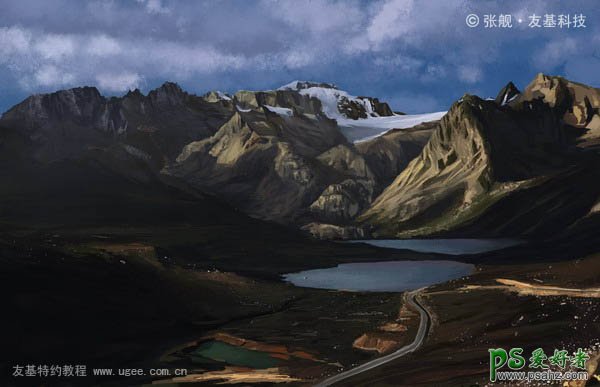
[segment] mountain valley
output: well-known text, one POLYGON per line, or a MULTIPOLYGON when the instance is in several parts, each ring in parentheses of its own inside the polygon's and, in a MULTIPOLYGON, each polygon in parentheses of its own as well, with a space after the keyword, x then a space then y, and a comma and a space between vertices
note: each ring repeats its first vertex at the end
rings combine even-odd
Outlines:
MULTIPOLYGON (((510 82, 492 100, 465 94, 445 112, 410 115, 398 112, 376 97, 357 97, 326 83, 296 81, 275 90, 226 92, 212 91, 200 96, 187 93, 174 83, 166 83, 145 95, 136 89, 121 97, 103 97, 95 87, 84 87, 30 96, 0 117, 0 252, 3 292, 9 314, 22 316, 4 328, 8 350, 0 360, 0 369, 10 367, 10 362, 79 361, 96 366, 189 368, 187 380, 138 376, 134 383, 279 383, 309 385, 410 344, 420 329, 419 311, 409 304, 404 293, 302 288, 283 281, 283 275, 349 263, 399 261, 456 261, 473 265, 472 274, 420 289, 418 298, 432 316, 420 353, 410 354, 344 382, 437 386, 442 382, 467 385, 487 383, 487 348, 496 345, 533 347, 541 342, 557 346, 565 342, 587 348, 600 331, 595 293, 570 297, 598 287, 598 230, 600 214, 600 90, 558 77, 539 74, 522 92, 510 82), (445 238, 511 238, 518 242, 494 251, 447 254, 379 247, 364 242, 374 239, 427 238, 434 244, 445 238), (252 361, 267 362, 267 369, 207 357, 211 350, 255 355, 252 361), (535 288, 571 288, 569 294, 541 294, 535 288), (520 293, 505 283, 518 283, 534 293, 520 293), (420 354, 429 356, 427 364, 419 363, 420 354)), ((94 384, 119 385, 124 378, 97 378, 94 384)))

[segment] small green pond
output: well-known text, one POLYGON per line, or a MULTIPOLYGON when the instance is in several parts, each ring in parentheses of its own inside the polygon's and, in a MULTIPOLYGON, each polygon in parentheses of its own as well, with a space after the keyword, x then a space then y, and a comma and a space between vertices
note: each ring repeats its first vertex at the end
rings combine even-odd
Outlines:
POLYGON ((242 347, 232 345, 219 341, 209 341, 202 344, 192 352, 192 356, 211 359, 231 365, 242 366, 259 369, 274 367, 278 364, 278 360, 272 357, 267 353, 259 351, 250 350, 242 347))

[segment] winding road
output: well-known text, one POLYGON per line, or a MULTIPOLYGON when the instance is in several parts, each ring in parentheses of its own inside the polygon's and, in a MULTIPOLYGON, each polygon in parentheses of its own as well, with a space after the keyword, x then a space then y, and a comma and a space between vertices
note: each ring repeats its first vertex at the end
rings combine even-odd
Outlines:
POLYGON ((418 330, 414 340, 411 344, 405 346, 390 354, 378 358, 360 365, 356 367, 340 373, 322 381, 315 386, 320 387, 330 386, 336 383, 377 367, 415 351, 422 345, 429 329, 431 322, 431 317, 429 313, 419 302, 416 298, 420 292, 426 288, 421 288, 408 293, 406 298, 408 305, 419 311, 420 317, 420 321, 418 330))

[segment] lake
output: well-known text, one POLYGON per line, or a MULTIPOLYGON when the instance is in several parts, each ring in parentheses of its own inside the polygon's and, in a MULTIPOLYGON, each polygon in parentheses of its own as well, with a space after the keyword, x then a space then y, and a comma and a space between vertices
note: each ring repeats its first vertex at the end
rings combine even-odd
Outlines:
POLYGON ((522 244, 523 241, 512 239, 395 239, 391 240, 362 240, 350 241, 350 243, 367 243, 378 247, 413 250, 419 252, 448 254, 452 255, 473 254, 487 252, 501 249, 522 244))
MULTIPOLYGON (((422 287, 444 282, 471 274, 474 269, 474 265, 448 260, 438 261, 389 261, 341 264, 336 267, 302 271, 303 272, 284 274, 283 279, 297 286, 323 289, 379 292, 388 291, 397 292, 417 289, 422 287)), ((440 253, 450 255, 473 254, 497 250, 522 244, 523 241, 512 239, 411 239, 407 240, 398 239, 394 240, 357 240, 349 243, 365 243, 380 247, 412 250, 418 252, 440 253)))
POLYGON ((417 289, 422 287, 444 282, 471 274, 474 269, 474 265, 453 261, 386 261, 382 262, 373 262, 341 264, 336 267, 303 271, 284 275, 284 279, 299 287, 341 290, 379 292, 398 292, 417 289))
POLYGON ((236 366, 242 366, 259 369, 269 368, 277 365, 279 361, 272 357, 268 353, 259 351, 252 350, 219 341, 208 341, 199 345, 191 354, 195 357, 206 358, 236 366))

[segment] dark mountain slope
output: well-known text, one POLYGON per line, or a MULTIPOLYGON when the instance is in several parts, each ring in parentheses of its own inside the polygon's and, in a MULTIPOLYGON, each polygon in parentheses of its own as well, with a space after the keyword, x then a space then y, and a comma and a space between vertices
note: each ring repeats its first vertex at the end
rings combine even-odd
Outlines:
POLYGON ((360 154, 364 157, 369 167, 373 172, 377 178, 377 194, 386 188, 394 179, 409 163, 412 160, 419 155, 432 134, 439 124, 438 120, 417 125, 413 128, 403 129, 393 129, 382 135, 372 139, 356 143, 355 145, 360 154))
POLYGON ((185 93, 174 83, 166 83, 146 96, 135 90, 120 98, 104 98, 93 86, 59 91, 54 93, 31 96, 5 113, 0 120, 0 126, 19 129, 34 142, 33 157, 43 161, 79 156, 91 147, 104 147, 117 143, 127 144, 129 152, 135 153, 158 166, 162 166, 165 161, 174 158, 185 144, 210 135, 233 114, 232 104, 226 101, 208 102, 204 98, 185 93))

